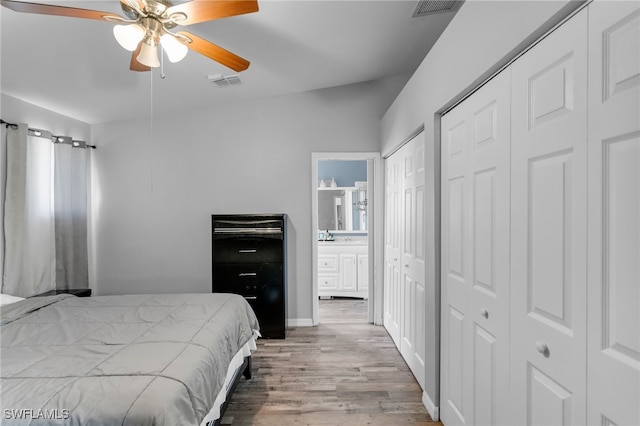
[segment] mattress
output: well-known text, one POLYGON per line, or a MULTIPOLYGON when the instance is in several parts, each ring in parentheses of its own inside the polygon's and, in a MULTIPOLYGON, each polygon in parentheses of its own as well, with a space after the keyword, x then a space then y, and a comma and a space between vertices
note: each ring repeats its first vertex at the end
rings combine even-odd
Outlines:
POLYGON ((215 401, 223 388, 234 357, 251 345, 259 328, 254 312, 244 298, 231 294, 171 294, 167 295, 135 295, 82 298, 66 295, 32 298, 4 306, 0 309, 0 405, 3 424, 128 425, 198 425, 206 418, 210 420, 215 401))

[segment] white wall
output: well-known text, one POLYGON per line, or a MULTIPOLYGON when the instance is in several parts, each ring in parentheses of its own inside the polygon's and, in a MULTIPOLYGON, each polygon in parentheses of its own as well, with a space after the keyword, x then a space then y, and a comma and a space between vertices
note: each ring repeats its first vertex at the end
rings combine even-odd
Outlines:
POLYGON ((427 181, 430 192, 427 199, 436 200, 427 216, 427 238, 430 246, 427 254, 432 253, 427 272, 426 342, 427 346, 426 373, 426 397, 437 406, 439 399, 439 327, 440 320, 439 301, 439 161, 439 123, 436 114, 489 75, 578 6, 580 2, 554 1, 493 1, 467 0, 384 116, 381 123, 381 139, 383 155, 390 153, 419 126, 424 124, 428 159, 433 167, 427 174, 427 181))
MULTIPOLYGON (((4 120, 11 123, 26 123, 32 128, 37 128, 50 131, 55 135, 61 135, 70 136, 74 139, 90 142, 90 128, 88 124, 43 108, 2 93, 0 97, 0 117, 4 120)), ((5 128, 3 125, 0 140, 0 277, 3 277, 4 255, 4 193, 6 178, 6 145, 5 128)))
MULTIPOLYGON (((4 121, 15 123, 26 123, 32 128, 37 128, 50 131, 55 135, 63 135, 70 136, 77 140, 90 141, 91 130, 89 124, 21 100, 3 93, 0 96, 0 113, 4 121)), ((61 100, 61 105, 65 101, 61 100)))
POLYGON ((97 294, 112 294, 166 292, 211 292, 211 213, 287 213, 289 217, 289 263, 288 314, 290 319, 311 321, 312 312, 311 239, 317 235, 311 228, 311 153, 315 151, 379 151, 380 119, 406 80, 406 77, 239 103, 210 109, 187 110, 183 113, 149 119, 93 125, 92 140, 98 147, 94 156, 93 183, 95 258, 95 290, 97 294))

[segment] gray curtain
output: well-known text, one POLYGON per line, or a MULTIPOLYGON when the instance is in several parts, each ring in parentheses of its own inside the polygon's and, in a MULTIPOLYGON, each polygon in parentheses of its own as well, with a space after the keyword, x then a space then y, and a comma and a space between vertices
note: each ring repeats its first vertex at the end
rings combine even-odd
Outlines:
POLYGON ((55 255, 52 186, 52 160, 53 150, 51 140, 28 136, 28 125, 21 124, 14 128, 7 129, 7 173, 4 206, 4 230, 5 242, 2 292, 16 296, 27 297, 55 288, 55 255))
POLYGON ((87 229, 87 149, 81 148, 74 148, 70 145, 64 144, 55 144, 54 201, 55 231, 56 271, 56 289, 61 290, 83 288, 88 288, 87 229))

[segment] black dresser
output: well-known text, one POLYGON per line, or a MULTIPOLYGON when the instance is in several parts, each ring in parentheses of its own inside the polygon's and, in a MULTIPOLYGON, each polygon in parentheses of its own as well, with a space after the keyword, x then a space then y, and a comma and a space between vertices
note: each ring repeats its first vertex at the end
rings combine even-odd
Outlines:
POLYGON ((226 292, 240 294, 246 298, 254 310, 260 323, 261 333, 264 338, 285 338, 286 330, 286 263, 287 217, 283 214, 263 215, 212 215, 212 292, 226 292))

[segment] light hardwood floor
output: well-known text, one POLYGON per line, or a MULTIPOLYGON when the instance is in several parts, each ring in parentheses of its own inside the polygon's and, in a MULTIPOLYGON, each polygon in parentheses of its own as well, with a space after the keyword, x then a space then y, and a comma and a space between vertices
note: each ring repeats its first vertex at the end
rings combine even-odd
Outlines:
POLYGON ((258 340, 258 350, 253 357, 253 378, 249 380, 241 378, 222 423, 228 425, 411 425, 442 425, 432 421, 421 402, 421 390, 384 328, 367 324, 367 301, 346 299, 320 300, 320 326, 289 329, 286 340, 258 340))

